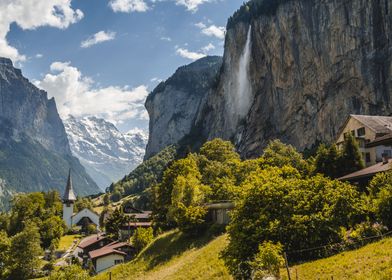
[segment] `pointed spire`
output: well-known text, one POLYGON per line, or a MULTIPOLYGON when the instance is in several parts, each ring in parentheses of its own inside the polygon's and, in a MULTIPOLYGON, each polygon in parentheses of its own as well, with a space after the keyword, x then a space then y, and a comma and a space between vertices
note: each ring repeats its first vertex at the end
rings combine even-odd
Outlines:
POLYGON ((67 183, 64 194, 63 198, 63 202, 71 202, 76 201, 76 197, 74 192, 73 189, 71 174, 71 169, 69 169, 69 173, 67 183))

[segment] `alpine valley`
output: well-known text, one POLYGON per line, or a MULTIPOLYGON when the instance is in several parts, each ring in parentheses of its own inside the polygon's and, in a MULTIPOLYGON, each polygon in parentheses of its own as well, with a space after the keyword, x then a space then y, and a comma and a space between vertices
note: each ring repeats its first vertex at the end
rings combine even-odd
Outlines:
POLYGON ((0 58, 0 197, 0 208, 6 208, 13 193, 55 190, 63 191, 69 170, 71 168, 77 194, 81 196, 100 192, 97 185, 86 172, 77 158, 72 155, 65 130, 56 108, 55 99, 48 99, 46 92, 40 90, 22 76, 21 70, 14 68, 11 60, 4 58, 0 58))

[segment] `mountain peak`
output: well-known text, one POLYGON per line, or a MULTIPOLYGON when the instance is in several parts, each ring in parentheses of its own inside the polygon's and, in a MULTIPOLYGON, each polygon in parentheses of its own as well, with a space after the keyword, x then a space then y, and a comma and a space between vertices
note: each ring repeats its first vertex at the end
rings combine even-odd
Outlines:
POLYGON ((13 63, 11 59, 3 57, 0 57, 0 65, 4 65, 13 67, 13 63))

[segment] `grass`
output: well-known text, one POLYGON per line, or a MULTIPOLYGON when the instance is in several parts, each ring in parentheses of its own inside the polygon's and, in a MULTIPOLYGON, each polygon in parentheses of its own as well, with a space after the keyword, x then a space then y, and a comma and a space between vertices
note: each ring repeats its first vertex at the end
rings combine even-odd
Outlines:
MULTIPOLYGON (((392 238, 388 238, 365 246, 356 250, 344 252, 331 257, 306 263, 292 267, 291 272, 292 279, 296 279, 296 270, 298 275, 298 279, 304 279, 308 280, 317 279, 332 279, 369 280, 383 280, 392 279, 392 238)), ((287 279, 287 272, 283 269, 281 272, 283 279, 287 279)))
MULTIPOLYGON (((120 279, 147 280, 164 280, 213 279, 232 279, 219 256, 219 254, 227 244, 226 234, 215 238, 210 233, 197 238, 187 238, 178 231, 171 231, 157 237, 148 247, 143 250, 135 260, 129 263, 117 266, 111 270, 112 274, 112 280, 120 279)), ((103 272, 92 279, 99 280, 108 280, 108 272, 103 272)))
POLYGON ((76 234, 73 235, 65 235, 61 237, 59 242, 58 251, 65 251, 69 249, 73 243, 75 239, 80 239, 82 235, 76 234))

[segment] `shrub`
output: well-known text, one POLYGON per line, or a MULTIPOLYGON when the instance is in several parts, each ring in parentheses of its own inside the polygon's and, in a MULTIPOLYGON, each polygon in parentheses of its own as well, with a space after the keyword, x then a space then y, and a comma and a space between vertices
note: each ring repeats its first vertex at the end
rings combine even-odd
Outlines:
POLYGON ((75 265, 70 265, 72 266, 66 266, 62 268, 62 269, 58 271, 54 271, 49 275, 48 280, 85 280, 89 279, 89 277, 88 272, 84 270, 79 266, 75 265))
POLYGON ((252 279, 256 280, 263 279, 268 276, 280 277, 280 272, 279 274, 280 267, 284 264, 284 260, 282 256, 282 252, 283 248, 280 243, 276 244, 269 241, 265 241, 262 245, 259 246, 258 251, 253 261, 250 263, 252 271, 252 279))
MULTIPOLYGON (((341 242, 340 227, 349 227, 353 225, 359 211, 360 195, 354 188, 348 184, 337 181, 333 181, 320 175, 306 179, 298 178, 295 173, 285 172, 292 175, 287 178, 281 168, 274 167, 252 174, 244 184, 245 194, 236 202, 236 207, 232 212, 232 220, 228 228, 230 243, 223 253, 224 261, 232 274, 236 279, 250 278, 251 268, 249 263, 257 255, 258 244, 268 240, 276 243, 280 242, 286 251, 291 251, 333 243, 341 242)), ((291 254, 290 259, 299 261, 323 256, 323 252, 314 251, 297 254, 291 254)))
POLYGON ((135 248, 137 252, 139 252, 151 242, 153 238, 153 231, 151 227, 147 228, 137 228, 134 233, 131 239, 131 242, 132 244, 135 248))

